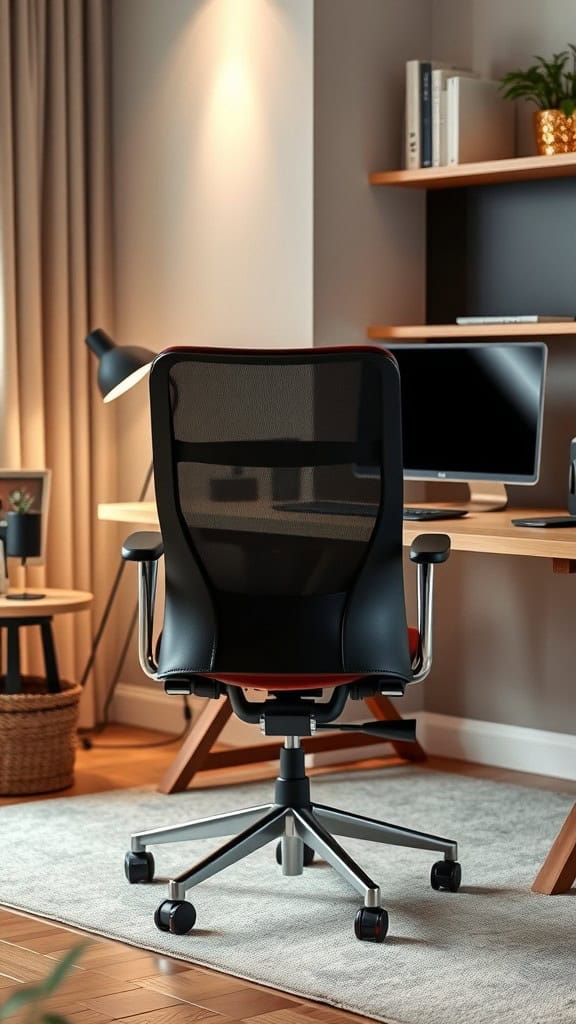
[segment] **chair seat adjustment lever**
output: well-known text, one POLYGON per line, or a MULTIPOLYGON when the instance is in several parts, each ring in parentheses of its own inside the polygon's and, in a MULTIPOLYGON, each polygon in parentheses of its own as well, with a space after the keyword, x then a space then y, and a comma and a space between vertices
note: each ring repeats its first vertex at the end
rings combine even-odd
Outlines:
POLYGON ((324 728, 350 732, 361 732, 379 737, 386 740, 405 742, 416 742, 416 719, 400 719, 392 721, 381 721, 377 720, 354 724, 317 724, 318 729, 324 728))

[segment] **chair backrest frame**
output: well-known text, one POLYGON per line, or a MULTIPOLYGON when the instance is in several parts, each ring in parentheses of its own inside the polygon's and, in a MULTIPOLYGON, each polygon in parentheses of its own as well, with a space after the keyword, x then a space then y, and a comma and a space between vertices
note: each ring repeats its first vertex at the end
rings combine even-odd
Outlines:
MULTIPOLYGON (((407 681, 411 678, 404 593, 402 544, 403 469, 402 462, 400 382, 396 361, 390 353, 378 346, 355 346, 350 348, 290 350, 252 350, 179 347, 163 351, 155 360, 150 375, 151 418, 156 501, 165 551, 165 613, 159 655, 159 678, 166 679, 205 672, 272 673, 349 673, 386 675, 407 681), (370 439, 379 449, 381 484, 378 510, 358 568, 345 592, 313 594, 267 594, 229 593, 216 586, 200 550, 201 531, 194 531, 182 509, 182 462, 200 463, 217 459, 229 465, 304 466, 363 460, 362 454, 340 438, 302 441, 226 436, 211 442, 203 423, 200 441, 183 441, 175 430, 175 409, 187 399, 176 383, 184 363, 187 375, 197 368, 215 375, 226 369, 250 367, 256 375, 271 367, 320 367, 324 364, 354 366, 357 372, 375 374, 379 382, 379 437, 370 439), (256 656, 262 645, 266 653, 256 656)), ((188 411, 189 422, 194 423, 194 410, 188 411)), ((264 524, 262 544, 268 535, 264 524)))

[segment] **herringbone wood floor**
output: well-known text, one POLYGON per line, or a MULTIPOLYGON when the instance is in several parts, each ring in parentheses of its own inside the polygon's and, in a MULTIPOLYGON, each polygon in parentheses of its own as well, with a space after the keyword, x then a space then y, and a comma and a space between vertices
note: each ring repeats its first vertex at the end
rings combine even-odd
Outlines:
MULTIPOLYGON (((74 1024, 186 1024, 193 1021, 217 1024, 339 1024, 365 1021, 357 1016, 215 972, 118 943, 87 935, 27 916, 0 909, 0 1005, 9 994, 46 976, 59 958, 82 938, 89 942, 79 957, 77 966, 43 1010, 65 1015, 74 1024)), ((155 783, 174 755, 177 746, 125 749, 122 744, 147 742, 161 738, 157 733, 111 725, 90 751, 78 750, 75 783, 66 796, 155 783)), ((422 767, 576 793, 576 784, 455 761, 432 758, 422 767)), ((254 778, 275 777, 275 765, 261 765, 202 774, 194 782, 194 787, 228 785, 254 778)), ((378 767, 379 761, 366 761, 354 768, 378 767)), ((17 1024, 26 1020, 24 1012, 9 1019, 17 1024)), ((24 798, 1 798, 0 804, 15 803, 24 798)))

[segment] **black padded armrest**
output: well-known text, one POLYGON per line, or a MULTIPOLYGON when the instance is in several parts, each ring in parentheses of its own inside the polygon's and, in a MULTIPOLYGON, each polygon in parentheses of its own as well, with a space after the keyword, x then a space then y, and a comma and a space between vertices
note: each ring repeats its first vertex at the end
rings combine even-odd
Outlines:
POLYGON ((451 542, 449 536, 444 534, 423 534, 414 539, 410 549, 410 559, 416 563, 440 563, 446 561, 449 555, 451 542))
POLYGON ((124 542, 122 546, 122 559, 141 562, 157 561, 162 555, 164 551, 162 537, 159 532, 135 532, 128 537, 124 542))

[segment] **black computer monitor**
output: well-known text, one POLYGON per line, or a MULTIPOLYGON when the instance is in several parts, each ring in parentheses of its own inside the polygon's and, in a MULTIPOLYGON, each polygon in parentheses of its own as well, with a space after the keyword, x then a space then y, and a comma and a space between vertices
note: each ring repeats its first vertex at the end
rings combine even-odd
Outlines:
MULTIPOLYGON (((506 505, 505 483, 534 484, 539 476, 547 350, 543 342, 494 341, 484 343, 408 343, 386 346, 395 356, 400 370, 402 402, 404 475, 406 479, 430 481, 449 480, 468 482, 472 496, 482 505, 482 490, 491 495, 490 508, 506 505)), ((374 476, 372 466, 356 466, 357 476, 374 476)), ((361 433, 369 426, 360 422, 361 433)))

